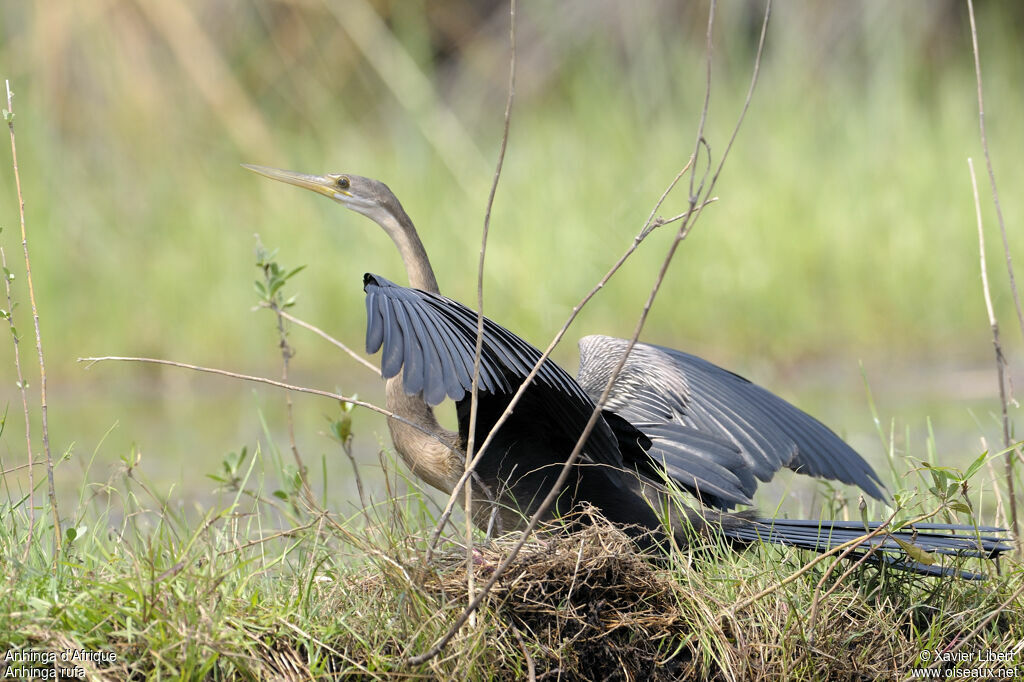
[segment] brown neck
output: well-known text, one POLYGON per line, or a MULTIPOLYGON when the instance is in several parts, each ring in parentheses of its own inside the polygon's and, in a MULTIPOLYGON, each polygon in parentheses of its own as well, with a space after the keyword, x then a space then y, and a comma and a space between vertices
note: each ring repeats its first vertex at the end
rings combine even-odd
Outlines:
POLYGON ((449 495, 464 470, 464 460, 456 453, 458 434, 443 428, 436 419, 432 409, 419 395, 411 396, 405 393, 402 383, 402 374, 400 373, 386 382, 386 404, 389 410, 430 432, 433 436, 398 420, 389 419, 388 423, 395 449, 413 472, 429 484, 449 495))
MULTIPOLYGON (((457 452, 457 433, 444 429, 437 420, 432 409, 420 395, 409 395, 404 391, 402 374, 400 373, 386 382, 386 407, 395 414, 421 427, 436 437, 395 419, 389 419, 389 427, 395 448, 410 469, 429 484, 449 494, 462 474, 464 462, 457 452)), ((409 216, 398 206, 377 220, 396 244, 406 268, 409 282, 412 287, 436 294, 441 293, 424 247, 409 216)))
POLYGON ((396 244, 406 268, 410 286, 435 294, 441 293, 424 247, 409 217, 403 210, 399 209, 399 214, 397 218, 390 215, 380 224, 396 244))

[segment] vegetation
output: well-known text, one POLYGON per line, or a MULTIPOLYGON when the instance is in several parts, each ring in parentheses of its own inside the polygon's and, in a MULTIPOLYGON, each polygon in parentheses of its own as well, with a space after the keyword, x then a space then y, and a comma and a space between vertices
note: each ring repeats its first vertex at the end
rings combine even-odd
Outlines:
MULTIPOLYGON (((279 460, 261 450, 228 455, 214 476, 221 488, 214 504, 197 518, 152 491, 130 459, 115 479, 84 489, 66 540, 56 576, 47 557, 49 527, 37 525, 28 556, 21 560, 28 537, 24 510, 6 510, 1 540, 5 584, 0 590, 0 632, 11 650, 34 652, 100 652, 99 660, 57 661, 63 668, 85 671, 92 679, 300 679, 340 676, 452 679, 644 679, 890 679, 929 665, 935 651, 1006 651, 1024 635, 1024 613, 1019 602, 1024 573, 1013 560, 987 581, 936 580, 829 559, 794 577, 811 555, 770 548, 737 554, 715 547, 662 562, 637 555, 623 533, 596 518, 588 530, 568 536, 552 528, 532 538, 486 602, 475 627, 467 625, 438 658, 414 667, 405 659, 430 647, 465 606, 465 556, 456 533, 428 563, 425 553, 436 512, 420 493, 374 501, 349 518, 305 505, 299 485, 270 491, 265 482, 288 478, 279 460)), ((480 580, 488 578, 516 535, 478 545, 473 563, 480 580)), ((969 659, 961 668, 985 667, 969 659)), ((388 464, 392 488, 397 472, 388 464)))
MULTIPOLYGON (((1006 653, 1024 637, 1024 569, 1011 558, 980 583, 927 579, 866 565, 763 547, 738 555, 717 548, 660 561, 637 555, 619 531, 598 520, 575 536, 551 528, 531 539, 470 624, 430 662, 408 665, 445 632, 466 606, 466 555, 457 518, 430 555, 438 502, 391 463, 381 422, 358 410, 334 411, 303 397, 285 407, 281 396, 163 368, 83 368, 77 357, 110 353, 167 357, 266 375, 283 359, 290 382, 375 392, 377 383, 330 347, 302 339, 281 316, 244 314, 251 307, 301 315, 358 349, 363 335, 360 277, 364 270, 396 274, 401 267, 382 235, 332 205, 250 178, 239 162, 362 173, 387 180, 420 227, 447 294, 473 302, 479 230, 498 143, 506 61, 504 7, 488 22, 480 3, 451 3, 458 11, 401 2, 377 8, 388 24, 376 26, 365 2, 244 6, 116 0, 104 3, 8 3, 0 6, 0 62, 13 70, 21 169, 48 372, 60 521, 39 474, 31 513, 15 381, 3 381, 1 423, 0 636, 9 652, 70 653, 58 666, 98 679, 303 679, 334 676, 457 679, 868 679, 900 677, 927 666, 973 668, 978 660, 935 659, 959 651, 1006 653), (257 239, 257 272, 250 257, 254 231, 298 268, 281 266, 257 239)), ((822 358, 843 358, 839 394, 857 393, 858 408, 820 398, 836 369, 827 366, 803 402, 856 440, 886 477, 904 519, 920 512, 968 523, 1004 523, 1007 517, 987 328, 977 277, 976 240, 966 156, 980 157, 970 46, 959 4, 864 4, 853 9, 776 7, 758 92, 716 194, 669 275, 643 337, 700 353, 765 380, 790 368, 822 368, 822 358), (937 367, 983 366, 985 390, 970 414, 959 383, 950 399, 930 389, 923 406, 893 406, 897 380, 937 367), (862 397, 856 359, 881 405, 862 397)), ((690 153, 704 85, 704 10, 654 3, 627 11, 609 3, 581 14, 555 7, 521 7, 519 80, 508 156, 493 216, 485 289, 486 311, 541 345, 637 233, 653 203, 690 153)), ((1002 188, 1024 182, 1008 151, 1024 145, 1014 96, 1023 77, 1012 20, 1020 10, 987 6, 979 16, 994 169, 1002 188)), ((717 26, 709 143, 717 161, 743 100, 756 36, 751 8, 724 2, 717 26)), ((628 335, 670 236, 658 232, 584 312, 574 330, 628 335)), ((765 512, 850 518, 886 515, 830 488, 802 498, 776 487, 759 499, 765 512)), ((485 580, 517 538, 475 538, 474 572, 485 580)), ((989 269, 1000 319, 1014 319, 997 238, 989 238, 989 269)), ((22 271, 9 262, 15 305, 1 306, 30 337, 22 271)), ((9 210, 0 237, 9 261, 18 244, 9 210)), ((0 183, 0 206, 17 207, 13 180, 0 183)), ((685 191, 668 199, 664 216, 685 209, 685 191)), ((11 347, 0 344, 0 366, 14 367, 11 347)), ((38 404, 35 373, 26 371, 31 404, 38 404)))

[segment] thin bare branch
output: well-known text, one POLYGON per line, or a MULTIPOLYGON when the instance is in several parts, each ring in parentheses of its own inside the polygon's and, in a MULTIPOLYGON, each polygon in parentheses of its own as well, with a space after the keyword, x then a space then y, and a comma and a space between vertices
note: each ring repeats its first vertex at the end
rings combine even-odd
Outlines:
MULTIPOLYGON (((847 558, 857 549, 857 545, 851 545, 837 557, 836 561, 831 564, 817 583, 813 594, 808 625, 808 630, 813 631, 819 608, 820 602, 834 592, 852 572, 868 560, 876 553, 878 546, 872 546, 837 579, 829 590, 822 596, 821 589, 829 579, 842 561, 847 558)), ((885 531, 894 519, 899 510, 895 510, 888 518, 873 531, 865 537, 869 539, 885 531)))
POLYGON ((970 22, 973 53, 977 87, 980 137, 985 159, 1002 240, 1009 281, 1021 333, 1024 337, 1024 311, 1022 307, 1016 284, 1010 249, 990 154, 985 125, 984 104, 979 50, 975 17, 972 0, 967 0, 968 11, 970 22))
POLYGON ((23 469, 30 469, 35 466, 45 463, 45 460, 37 459, 25 464, 17 465, 7 469, 0 470, 0 476, 5 476, 23 469))
POLYGON ((380 370, 368 360, 347 346, 347 345, 333 337, 321 329, 281 309, 276 313, 285 319, 318 335, 325 340, 342 350, 379 377, 381 376, 380 370))
POLYGON ((26 272, 26 278, 33 319, 40 374, 41 427, 48 482, 48 493, 54 524, 54 553, 52 570, 56 573, 61 546, 61 528, 53 475, 53 462, 50 450, 47 413, 46 376, 40 329, 38 310, 35 299, 28 245, 25 215, 25 204, 22 192, 15 140, 13 96, 9 81, 5 81, 7 98, 7 112, 12 154, 12 163, 18 199, 20 225, 26 272))
POLYGON ((23 561, 27 560, 31 546, 34 541, 35 516, 34 501, 34 466, 37 462, 33 460, 31 437, 30 415, 27 397, 27 392, 20 361, 20 340, 14 322, 14 305, 11 292, 11 277, 8 270, 4 250, 0 246, 0 265, 2 263, 7 304, 6 316, 11 330, 17 379, 17 383, 22 401, 25 424, 25 432, 28 464, 0 472, 1 476, 21 468, 28 468, 28 500, 29 528, 26 539, 26 544, 23 561))
MULTIPOLYGON (((766 588, 746 599, 732 606, 722 615, 735 614, 789 584, 829 557, 847 552, 846 550, 870 539, 887 530, 893 518, 892 516, 887 521, 871 532, 845 542, 817 556, 805 565, 784 579, 766 588)), ((919 516, 905 523, 900 527, 905 527, 928 520, 936 515, 941 508, 919 516)))
MULTIPOLYGON (((683 176, 692 168, 697 156, 696 151, 669 184, 656 203, 643 227, 635 237, 632 243, 601 279, 581 300, 572 310, 569 317, 549 344, 534 367, 521 384, 474 458, 470 468, 475 467, 482 457, 497 430, 505 423, 524 393, 531 384, 543 364, 560 342, 585 305, 603 288, 632 255, 651 232, 660 226, 688 218, 692 211, 692 207, 685 212, 666 220, 660 220, 655 217, 659 209, 683 176)), ((758 77, 761 58, 763 52, 772 1, 768 0, 751 81, 741 113, 707 195, 711 194, 714 184, 737 135, 749 106, 758 77)), ((455 498, 451 498, 439 519, 426 555, 428 560, 440 537, 441 532, 454 508, 455 498)), ((468 469, 463 475, 456 487, 460 488, 471 473, 468 469)), ((718 198, 708 198, 699 205, 700 210, 718 198)), ((702 141, 702 136, 698 136, 698 149, 702 141)))
MULTIPOLYGON (((317 505, 314 495, 308 481, 308 471, 298 447, 294 426, 294 411, 290 392, 285 392, 286 410, 286 421, 290 447, 294 460, 299 472, 303 493, 310 504, 317 505)), ((290 360, 294 355, 294 351, 287 339, 288 334, 282 308, 272 299, 268 306, 274 313, 282 360, 282 381, 288 383, 290 360)))
MULTIPOLYGON (((511 111, 514 99, 516 55, 515 50, 515 0, 510 0, 510 59, 508 88, 502 134, 496 166, 486 206, 478 266, 477 289, 477 325, 473 373, 471 385, 471 402, 465 461, 465 470, 471 472, 478 414, 478 391, 484 327, 483 283, 486 252, 492 210, 506 152, 510 128, 511 111)), ((465 534, 467 585, 467 601, 471 604, 474 596, 473 539, 472 485, 467 480, 463 485, 466 516, 465 534)), ((475 614, 471 612, 471 626, 475 624, 475 614)), ((453 497, 459 494, 459 487, 452 490, 453 497)))
MULTIPOLYGON (((582 452, 583 447, 599 418, 612 387, 643 327, 651 305, 659 290, 666 271, 674 256, 678 246, 688 233, 694 221, 706 203, 700 196, 690 194, 690 210, 667 253, 629 344, 613 371, 608 383, 579 439, 563 465, 555 482, 530 519, 521 537, 494 571, 491 577, 467 608, 449 629, 428 651, 407 660, 411 665, 420 664, 436 656, 460 629, 512 563, 560 492, 572 469, 582 452)), ((533 378, 557 341, 571 323, 571 318, 520 387, 513 401, 491 431, 481 449, 482 453, 492 437, 510 413, 515 403, 533 378)), ((752 81, 756 84, 771 4, 766 4, 765 18, 755 63, 752 81)), ((707 60, 712 60, 711 44, 716 2, 712 0, 709 16, 707 36, 708 45, 707 60)), ((704 143, 703 130, 706 119, 708 97, 698 130, 697 145, 692 158, 696 158, 700 148, 704 143)), ((706 199, 711 194, 718 172, 702 194, 706 199)), ((706 87, 710 93, 711 81, 711 70, 709 66, 706 87)), ((746 103, 737 125, 741 125, 747 107, 746 103)), ((753 86, 748 90, 747 105, 754 90, 753 86)), ((479 460, 479 452, 474 461, 479 460)))
POLYGON ((125 356, 78 357, 78 362, 87 362, 86 370, 96 363, 112 361, 148 363, 168 366, 274 386, 289 391, 311 394, 365 408, 406 424, 431 437, 448 447, 452 445, 427 429, 404 418, 386 409, 365 401, 328 391, 295 385, 262 377, 233 372, 216 368, 210 368, 187 363, 163 359, 125 356))
POLYGON ((1002 417, 1003 445, 1008 451, 1005 457, 1005 469, 1011 529, 1019 550, 1020 544, 1016 503, 1014 473, 1014 463, 1015 459, 1011 441, 1006 384, 1006 360, 1001 347, 998 323, 992 302, 986 262, 983 225, 980 202, 972 158, 967 159, 975 204, 980 258, 980 267, 985 303, 993 340, 1002 417))

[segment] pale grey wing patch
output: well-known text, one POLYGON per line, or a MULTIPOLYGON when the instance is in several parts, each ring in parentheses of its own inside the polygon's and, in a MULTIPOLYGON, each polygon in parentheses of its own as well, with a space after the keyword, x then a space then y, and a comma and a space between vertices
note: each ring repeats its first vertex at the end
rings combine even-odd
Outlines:
POLYGON ((703 359, 671 349, 654 346, 667 356, 690 380, 695 389, 694 403, 705 403, 705 394, 709 398, 706 404, 709 410, 714 410, 716 405, 727 405, 744 415, 749 424, 747 433, 757 432, 763 435, 770 446, 777 449, 778 459, 782 465, 801 472, 858 486, 872 497, 884 500, 887 496, 880 478, 863 457, 820 421, 763 388, 736 374, 718 367, 703 359), (700 384, 708 393, 697 389, 700 384))
POLYGON ((751 505, 757 483, 742 455, 734 444, 681 425, 670 423, 638 423, 633 425, 652 440, 649 456, 664 468, 669 477, 696 494, 706 505, 720 507, 740 504, 751 505))
MULTIPOLYGON (((881 480, 865 460, 825 425, 777 396, 737 375, 695 356, 659 346, 636 344, 613 388, 608 408, 631 422, 666 422, 678 424, 736 445, 743 462, 739 466, 763 481, 769 480, 783 466, 808 474, 856 485, 877 499, 887 498, 881 480)), ((579 382, 592 395, 600 395, 627 344, 626 340, 603 336, 588 336, 581 340, 579 382)), ((717 460, 724 466, 738 466, 733 458, 717 460)), ((713 460, 726 455, 708 454, 713 460)))

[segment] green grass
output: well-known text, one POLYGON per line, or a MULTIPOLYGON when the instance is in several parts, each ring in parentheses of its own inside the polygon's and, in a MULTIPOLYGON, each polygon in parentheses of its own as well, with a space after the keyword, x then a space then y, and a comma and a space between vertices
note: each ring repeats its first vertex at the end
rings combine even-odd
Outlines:
MULTIPOLYGON (((999 614, 980 630, 965 650, 1007 652, 1024 634, 1021 603, 1001 606, 1024 582, 1020 565, 1010 559, 984 583, 920 578, 897 572, 823 562, 798 577, 791 577, 811 556, 777 549, 680 554, 663 564, 638 556, 622 532, 599 522, 577 535, 541 534, 529 542, 485 604, 475 626, 467 626, 435 660, 412 667, 404 659, 429 648, 465 606, 465 555, 454 536, 427 565, 424 546, 435 516, 419 491, 378 501, 348 518, 304 506, 296 494, 272 494, 268 482, 282 475, 280 462, 259 449, 248 458, 231 460, 218 472, 225 484, 208 509, 187 511, 155 493, 128 465, 120 476, 101 486, 87 486, 77 509, 62 511, 75 519, 54 573, 51 561, 52 532, 43 509, 31 535, 23 509, 4 505, 0 549, 5 557, 0 602, 0 636, 10 650, 37 653, 81 650, 105 654, 99 662, 65 662, 99 679, 299 679, 354 676, 363 679, 526 679, 531 664, 539 677, 559 671, 568 679, 803 679, 898 678, 924 663, 920 653, 954 646, 996 610, 999 614)), ((479 582, 489 577, 515 536, 478 545, 473 563, 479 582)))

